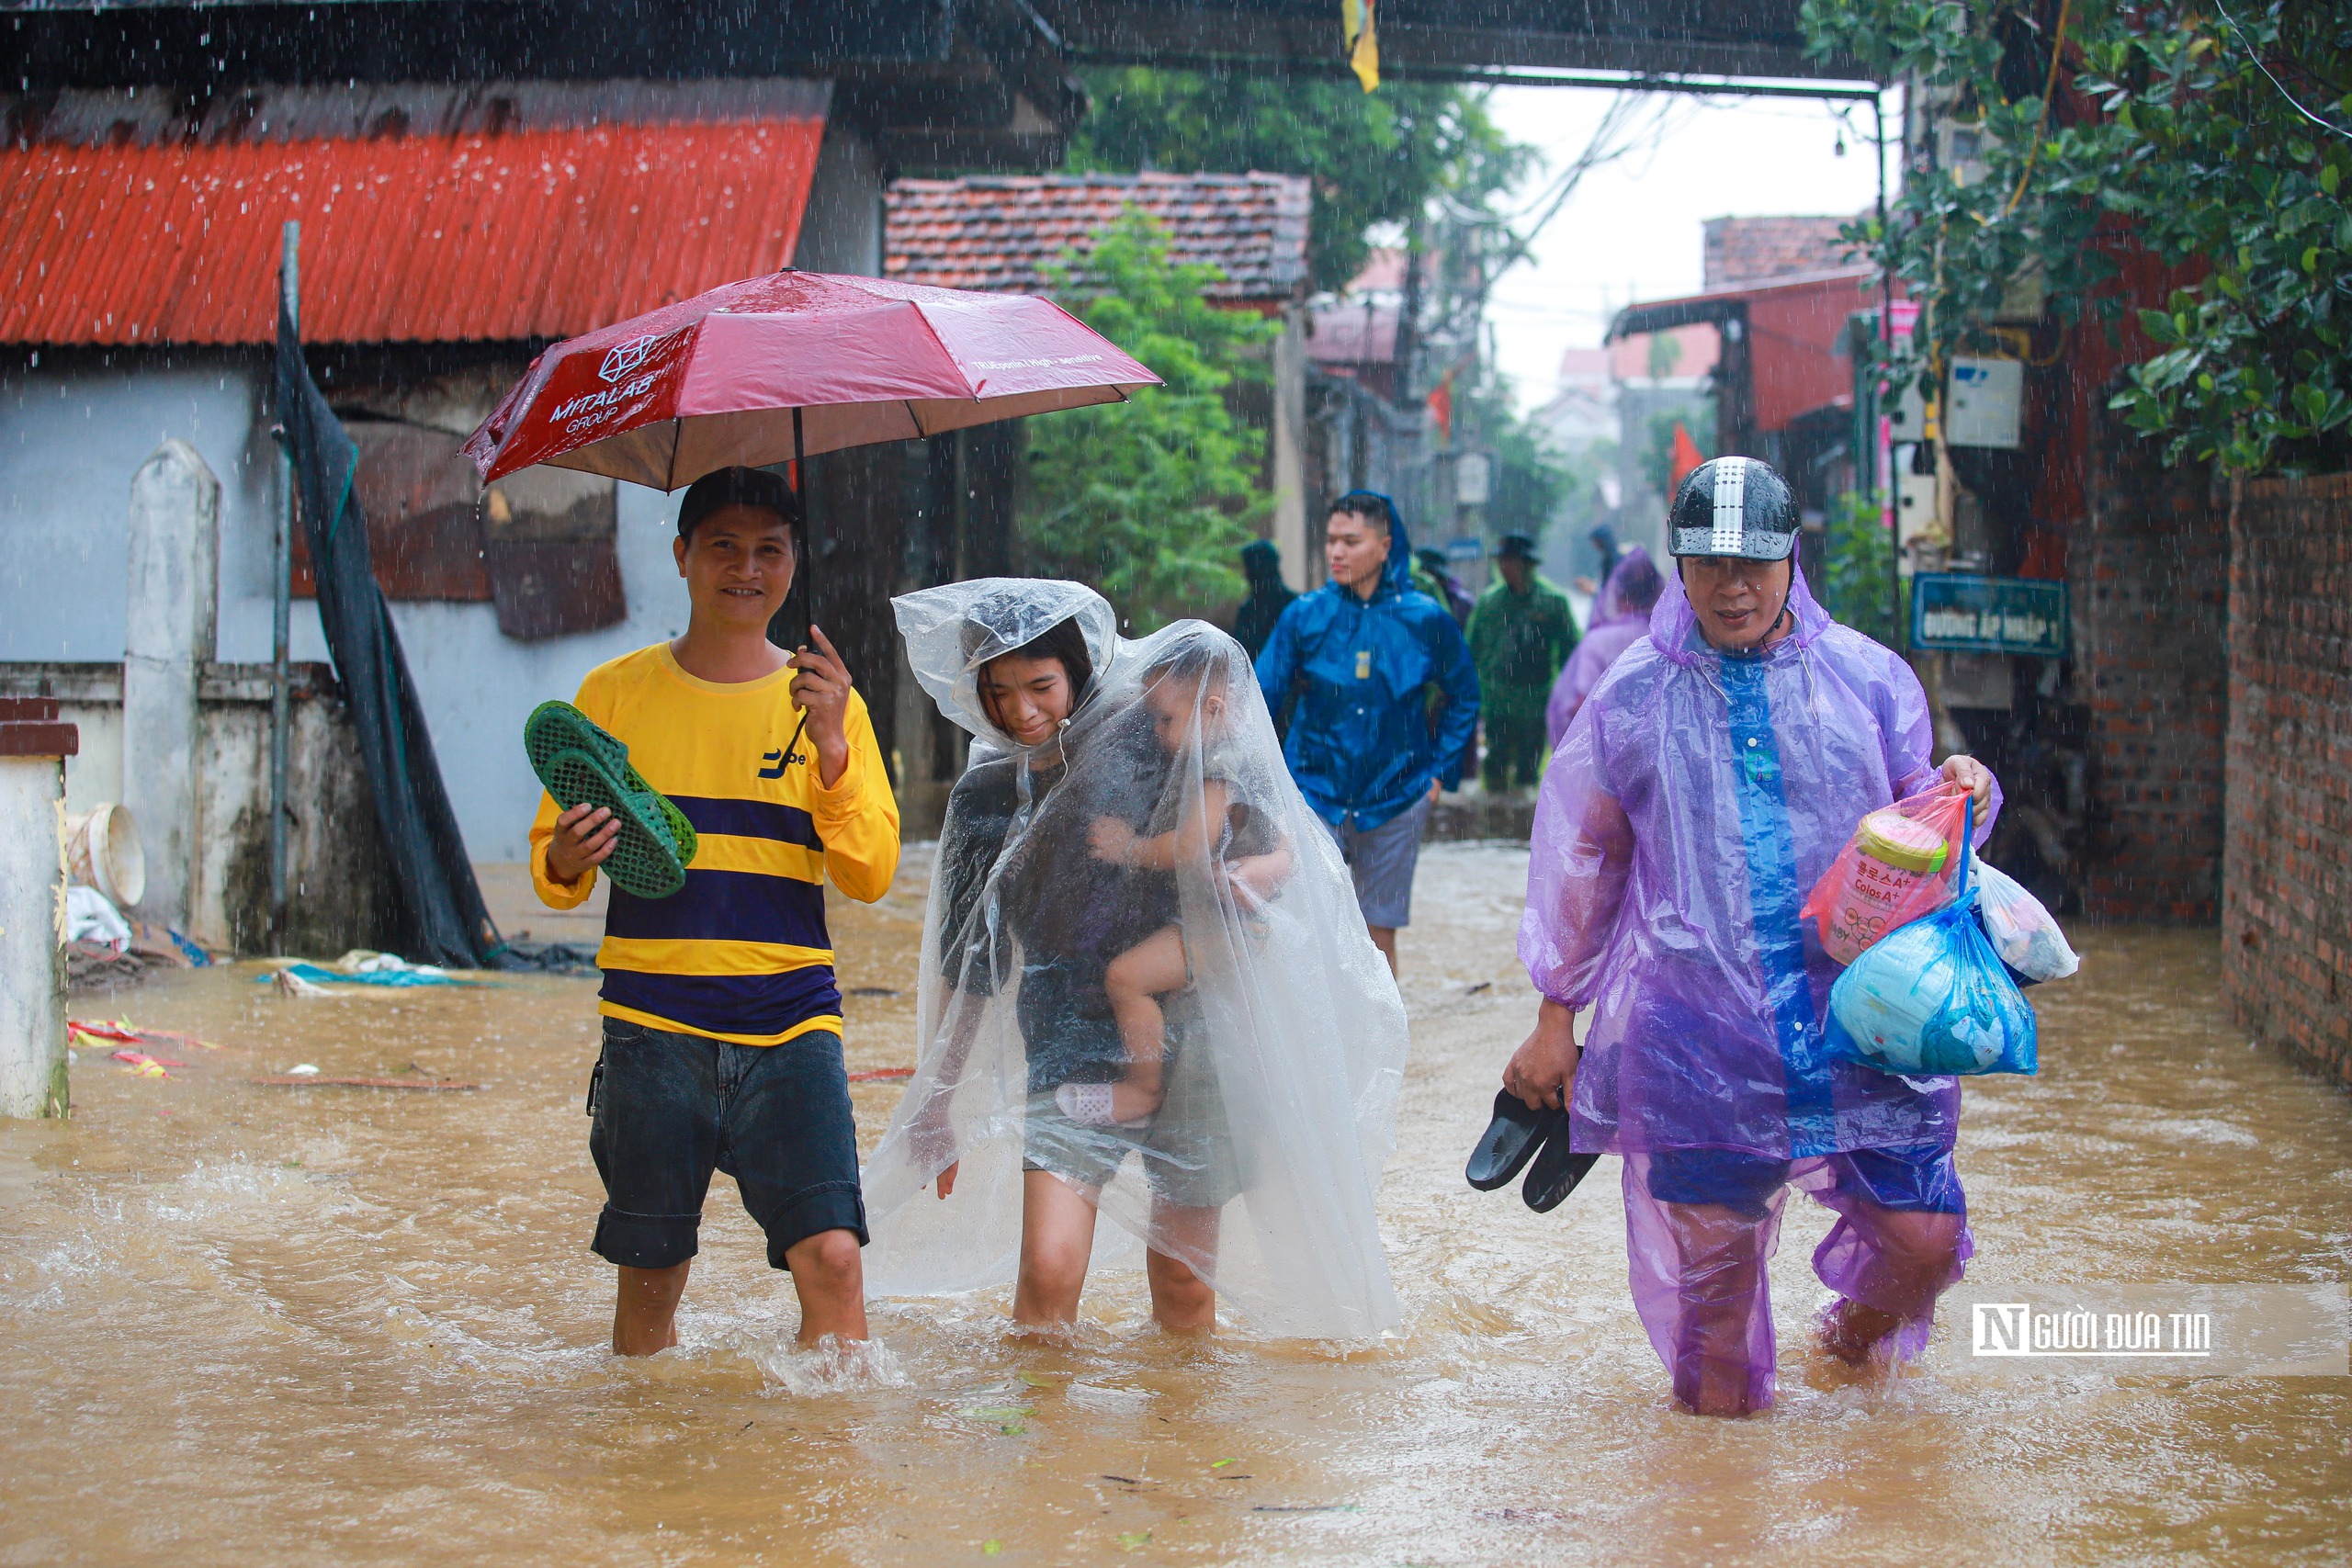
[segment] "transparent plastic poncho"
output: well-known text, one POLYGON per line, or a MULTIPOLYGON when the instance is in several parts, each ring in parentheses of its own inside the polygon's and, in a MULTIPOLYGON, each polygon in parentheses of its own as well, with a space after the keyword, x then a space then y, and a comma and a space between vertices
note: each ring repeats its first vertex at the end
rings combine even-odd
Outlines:
POLYGON ((1374 1223, 1374 1192, 1392 1140, 1408 1032, 1400 996, 1357 910, 1346 865, 1289 776, 1247 655, 1221 630, 1186 620, 1134 642, 1116 637, 1111 606, 1077 583, 993 578, 927 590, 894 600, 913 673, 947 716, 977 738, 946 810, 924 926, 918 1070, 864 1177, 874 1237, 866 1277, 877 1295, 964 1292, 1015 1278, 1024 1168, 1048 1171, 1091 1199, 1114 1225, 1097 1226, 1095 1268, 1139 1263, 1138 1242, 1195 1269, 1255 1330, 1276 1337, 1356 1337, 1394 1326, 1400 1313, 1374 1223), (1088 1086, 1116 1084, 1136 1069, 1108 995, 1113 964, 1173 931, 1189 982, 1157 998, 1166 1025, 1158 1072, 1164 1099, 1141 1125, 1087 1123, 1069 1104, 1088 1086), (981 666, 1071 618, 1083 629, 1095 675, 1057 739, 1024 749, 989 722, 978 692, 981 666), (961 1164, 950 1198, 928 1189, 951 1161, 961 1164))
MULTIPOLYGON (((1627 1153, 1663 1148, 1715 1148, 1784 1158, 1864 1148, 1950 1146, 1956 1134, 1960 1096, 1951 1077, 1904 1078, 1831 1058, 1825 1025, 1827 993, 1839 970, 1799 906, 1868 812, 1920 791, 1932 778, 1930 716, 1919 681, 1894 652, 1829 619, 1798 571, 1792 583, 1792 633, 1757 657, 1724 656, 1705 645, 1678 576, 1669 573, 1645 639, 1625 651, 1586 701, 1555 751, 1539 793, 1519 953, 1537 990, 1594 1014, 1576 1082, 1572 1133, 1576 1148, 1627 1153)), ((1975 832, 1980 844, 1998 810, 1998 787, 1975 832)))

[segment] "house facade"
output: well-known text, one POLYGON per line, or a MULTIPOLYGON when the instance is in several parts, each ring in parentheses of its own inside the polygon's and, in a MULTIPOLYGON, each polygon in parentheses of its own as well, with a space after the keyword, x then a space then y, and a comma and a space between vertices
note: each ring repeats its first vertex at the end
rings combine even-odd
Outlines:
MULTIPOLYGON (((85 741, 68 773, 72 807, 137 795, 141 766, 123 760, 123 669, 142 609, 130 572, 132 479, 166 443, 179 443, 219 489, 206 521, 217 546, 199 666, 211 708, 241 712, 272 653, 272 548, 288 504, 269 403, 281 229, 300 223, 301 332, 312 372, 361 450, 356 492, 469 854, 479 862, 521 859, 537 788, 518 745, 523 716, 606 658, 682 630, 685 604, 670 553, 675 498, 581 476, 523 477, 483 492, 456 447, 547 344, 733 279, 786 266, 879 275, 886 179, 893 171, 1050 165, 1081 103, 1052 51, 1012 35, 978 45, 964 33, 986 21, 849 7, 827 28, 682 40, 622 30, 582 56, 440 27, 461 8, 419 3, 390 31, 347 6, 306 28, 253 28, 233 51, 170 47, 179 29, 243 28, 254 17, 195 6, 23 18, 17 90, 0 102, 0 692, 68 694, 85 741)), ((883 592, 899 579, 901 541, 846 527, 827 542, 817 609, 849 650, 891 750, 897 664, 883 592)), ((842 453, 810 464, 818 513, 898 516, 900 460, 842 453)), ((327 652, 299 554, 290 649, 305 689, 334 706, 327 652)), ((215 886, 209 942, 252 945, 250 846, 230 842, 239 892, 215 886)), ((254 779, 184 779, 189 795, 251 801, 254 779)), ((318 926, 311 945, 366 936, 364 920, 340 914, 318 926)), ((202 765, 245 774, 266 761, 239 744, 202 765)), ((241 816, 206 816, 216 860, 241 816)), ((366 809, 324 811, 364 839, 366 809)))

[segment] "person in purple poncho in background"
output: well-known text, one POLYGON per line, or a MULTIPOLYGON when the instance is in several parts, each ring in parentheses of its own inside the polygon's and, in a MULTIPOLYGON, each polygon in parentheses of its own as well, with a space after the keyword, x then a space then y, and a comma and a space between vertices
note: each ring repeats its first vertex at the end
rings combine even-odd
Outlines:
POLYGON ((1959 1279, 1973 1247, 1952 1152, 1961 1100, 1953 1078, 1905 1078, 1829 1058, 1825 1039, 1826 993, 1838 972, 1798 908, 1865 813, 1944 780, 1973 793, 1980 842, 1999 809, 1999 788, 1988 771, 1966 756, 1932 765, 1929 710, 1918 680, 1897 655, 1828 618, 1792 559, 1798 516, 1786 483, 1764 463, 1731 457, 1701 466, 1678 491, 1668 533, 1679 570, 1652 612, 1648 635, 1619 657, 1575 716, 1540 789, 1519 953, 1542 998, 1536 1027, 1505 1069, 1504 1087, 1532 1109, 1566 1105, 1574 1150, 1622 1154, 1634 1302, 1680 1402, 1702 1415, 1740 1416, 1772 1403, 1776 1356, 1765 1276, 1790 1184, 1839 1214, 1813 1265, 1839 1298, 1821 1324, 1824 1350, 1852 1366, 1915 1355, 1924 1347, 1938 1296, 1959 1279), (1572 1018, 1589 1007, 1593 1019, 1580 1052, 1572 1018))
POLYGON ((1650 613, 1663 590, 1663 581, 1646 550, 1638 544, 1625 551, 1593 603, 1590 623, 1551 688, 1545 712, 1548 749, 1556 750, 1575 715, 1606 671, 1626 649, 1649 631, 1650 613))

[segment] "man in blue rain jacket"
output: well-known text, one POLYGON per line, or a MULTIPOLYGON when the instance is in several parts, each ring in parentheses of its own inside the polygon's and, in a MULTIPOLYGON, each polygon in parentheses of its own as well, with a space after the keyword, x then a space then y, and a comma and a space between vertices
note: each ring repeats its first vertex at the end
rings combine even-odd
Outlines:
POLYGON ((1442 604, 1410 585, 1411 552, 1403 522, 1387 496, 1354 491, 1335 502, 1326 527, 1328 582, 1286 607, 1255 665, 1270 710, 1295 694, 1297 700, 1284 744, 1285 760, 1304 795, 1329 829, 1351 870, 1359 906, 1374 941, 1396 969, 1396 931, 1408 923, 1411 888, 1420 836, 1448 763, 1462 753, 1476 725, 1480 687, 1461 628, 1442 604))

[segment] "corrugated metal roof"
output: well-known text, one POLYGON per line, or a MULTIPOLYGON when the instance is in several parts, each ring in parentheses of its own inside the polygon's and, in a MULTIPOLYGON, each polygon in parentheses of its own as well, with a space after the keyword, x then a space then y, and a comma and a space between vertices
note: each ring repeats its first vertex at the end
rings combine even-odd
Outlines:
POLYGON ((154 85, 7 95, 0 141, 88 146, 146 145, 470 134, 584 128, 603 124, 718 124, 825 118, 832 84, 793 77, 689 80, 498 81, 457 84, 360 82, 348 85, 259 85, 194 98, 177 89, 154 85))
POLYGON ((1137 175, 973 176, 952 180, 900 179, 888 188, 885 272, 892 279, 994 292, 1040 292, 1049 286, 1046 269, 1071 249, 1081 253, 1130 205, 1159 220, 1169 231, 1173 261, 1216 265, 1225 276, 1206 292, 1221 301, 1263 303, 1289 299, 1305 286, 1311 195, 1306 177, 1262 173, 1181 175, 1148 173, 1137 175))
POLYGON ((302 333, 309 342, 491 341, 566 337, 790 262, 823 128, 814 116, 728 123, 620 124, 467 134, 76 147, 43 141, 0 149, 0 342, 106 345, 257 344, 272 340, 282 220, 302 220, 302 333))

